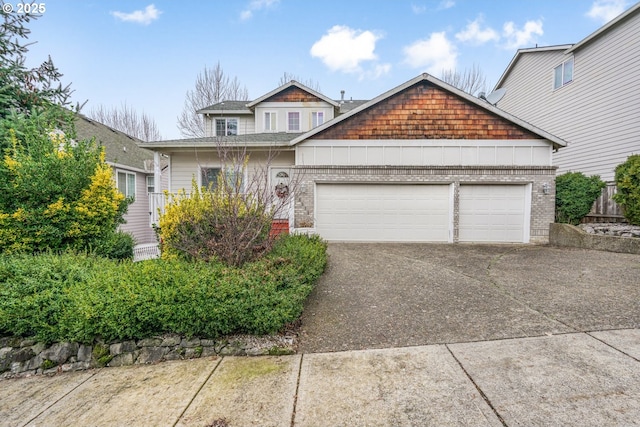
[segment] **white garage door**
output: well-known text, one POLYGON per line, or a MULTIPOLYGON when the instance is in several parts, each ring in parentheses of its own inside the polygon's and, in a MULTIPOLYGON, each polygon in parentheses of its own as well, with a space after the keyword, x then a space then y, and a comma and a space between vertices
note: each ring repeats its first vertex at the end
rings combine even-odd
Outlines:
POLYGON ((450 238, 450 190, 448 185, 342 184, 316 184, 316 231, 324 238, 328 240, 355 241, 402 241, 447 242, 450 238))
POLYGON ((528 242, 528 233, 525 233, 525 227, 528 227, 529 217, 526 213, 526 197, 528 186, 524 185, 461 185, 459 195, 459 241, 464 242, 528 242))

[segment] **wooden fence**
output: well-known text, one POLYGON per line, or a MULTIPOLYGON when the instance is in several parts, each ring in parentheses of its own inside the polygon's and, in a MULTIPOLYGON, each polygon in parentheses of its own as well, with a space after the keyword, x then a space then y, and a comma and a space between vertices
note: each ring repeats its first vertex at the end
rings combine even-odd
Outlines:
POLYGON ((612 196, 616 193, 617 189, 615 184, 609 184, 602 190, 601 194, 594 203, 590 212, 582 221, 583 223, 596 222, 627 222, 623 215, 621 207, 613 200, 612 196))

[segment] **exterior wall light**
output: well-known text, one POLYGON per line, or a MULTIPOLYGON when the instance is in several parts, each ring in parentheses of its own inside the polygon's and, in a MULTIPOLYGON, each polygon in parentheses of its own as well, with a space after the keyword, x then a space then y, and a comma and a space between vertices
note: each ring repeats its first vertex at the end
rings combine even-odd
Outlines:
POLYGON ((550 192, 550 187, 549 183, 546 183, 546 182, 542 184, 542 188, 543 194, 548 195, 550 192))

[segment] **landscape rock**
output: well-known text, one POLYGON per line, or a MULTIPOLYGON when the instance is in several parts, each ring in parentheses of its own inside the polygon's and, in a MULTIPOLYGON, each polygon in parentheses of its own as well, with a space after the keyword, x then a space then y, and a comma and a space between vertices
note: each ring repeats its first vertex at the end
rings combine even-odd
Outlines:
POLYGON ((136 345, 135 341, 124 341, 124 342, 113 344, 109 346, 109 351, 111 355, 116 356, 127 352, 131 352, 137 349, 137 345, 136 345))
POLYGON ((163 341, 161 338, 146 338, 148 339, 143 339, 139 341, 138 340, 137 346, 140 347, 154 347, 161 346, 161 345, 163 341))
MULTIPOLYGON (((68 360, 71 356, 75 356, 78 352, 79 344, 77 343, 63 342, 54 344, 50 347, 40 353, 43 359, 47 359, 57 363, 58 364, 62 364, 68 360)), ((29 347, 29 351, 33 352, 29 347)))
POLYGON ((143 347, 135 363, 138 364, 150 364, 160 362, 163 358, 169 351, 168 347, 143 347))

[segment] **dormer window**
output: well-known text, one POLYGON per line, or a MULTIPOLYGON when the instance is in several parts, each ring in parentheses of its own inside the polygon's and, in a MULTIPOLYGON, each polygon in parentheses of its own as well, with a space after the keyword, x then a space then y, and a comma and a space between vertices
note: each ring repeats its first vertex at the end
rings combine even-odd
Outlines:
POLYGON ((554 90, 559 88, 569 83, 573 80, 574 58, 572 57, 561 64, 554 68, 554 90))

